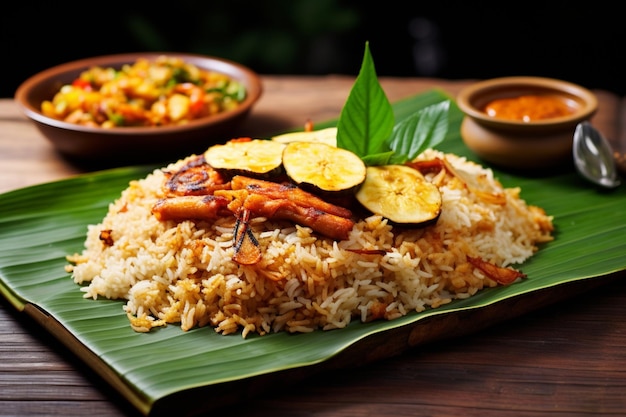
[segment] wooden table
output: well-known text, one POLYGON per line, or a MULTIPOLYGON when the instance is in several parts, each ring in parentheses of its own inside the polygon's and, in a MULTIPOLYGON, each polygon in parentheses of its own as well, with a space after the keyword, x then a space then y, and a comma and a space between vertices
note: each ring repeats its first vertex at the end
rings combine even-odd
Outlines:
MULTIPOLYGON (((585 292, 472 334, 415 348, 401 355, 347 371, 326 372, 294 385, 292 390, 270 391, 258 399, 215 413, 224 416, 428 416, 575 416, 624 415, 626 411, 626 274, 620 272, 585 292)), ((0 301, 0 416, 44 415, 49 416, 96 415, 103 416, 138 415, 131 406, 56 340, 26 316, 17 312, 3 297, 0 301)), ((316 77, 283 77, 265 76, 264 95, 241 129, 242 134, 261 136, 304 124, 307 120, 322 121, 338 117, 354 79, 340 76, 316 77)), ((20 112, 12 100, 3 98, 0 102, 0 192, 75 175, 85 170, 69 163, 55 153, 49 144, 20 112)), ((381 83, 391 102, 434 87, 446 90, 452 97, 468 82, 421 79, 381 78, 381 83)), ((620 98, 604 91, 596 91, 601 105, 593 123, 612 139, 623 138, 626 118, 620 98)))

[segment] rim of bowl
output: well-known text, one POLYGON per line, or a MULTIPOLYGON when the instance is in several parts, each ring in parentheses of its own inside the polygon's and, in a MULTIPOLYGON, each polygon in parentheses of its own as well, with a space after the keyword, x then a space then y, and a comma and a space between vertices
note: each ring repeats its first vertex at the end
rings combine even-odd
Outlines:
POLYGON ((498 127, 541 127, 567 125, 589 118, 597 111, 598 105, 597 97, 589 90, 579 85, 566 81, 552 78, 528 76, 513 76, 496 78, 477 82, 462 89, 457 96, 457 105, 466 115, 482 123, 498 127), (476 100, 482 96, 491 95, 492 99, 516 96, 529 89, 533 89, 555 94, 564 95, 580 103, 580 107, 572 114, 548 119, 535 120, 528 122, 513 120, 500 119, 489 116, 481 109, 477 107, 476 100))
POLYGON ((169 52, 142 52, 105 55, 85 58, 65 63, 51 67, 33 75, 21 83, 16 90, 14 98, 28 117, 39 123, 63 129, 83 132, 116 135, 143 135, 164 134, 183 131, 217 124, 248 112, 261 95, 263 90, 262 83, 259 75, 246 66, 224 58, 191 53, 169 52), (208 69, 224 73, 245 84, 247 92, 245 100, 235 109, 202 118, 191 120, 185 124, 160 126, 131 126, 106 129, 99 127, 86 126, 63 121, 46 116, 40 110, 41 100, 37 100, 36 106, 33 97, 37 89, 42 88, 47 84, 66 84, 72 74, 77 75, 93 66, 118 67, 124 64, 132 64, 140 58, 153 59, 163 55, 182 59, 197 66, 202 69, 208 69))

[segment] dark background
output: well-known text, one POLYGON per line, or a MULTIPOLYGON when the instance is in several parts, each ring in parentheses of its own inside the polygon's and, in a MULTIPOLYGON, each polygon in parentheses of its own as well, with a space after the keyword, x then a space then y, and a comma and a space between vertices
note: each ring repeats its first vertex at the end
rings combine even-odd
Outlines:
POLYGON ((360 67, 365 42, 369 41, 378 76, 418 76, 456 79, 522 75, 544 76, 564 79, 591 88, 605 89, 621 95, 626 94, 624 54, 626 27, 617 3, 603 0, 580 3, 565 1, 480 2, 460 1, 416 1, 384 0, 376 2, 353 0, 232 0, 224 2, 178 0, 174 2, 119 2, 81 3, 57 1, 44 3, 20 1, 5 5, 0 15, 2 70, 1 97, 12 97, 19 84, 36 72, 67 61, 98 55, 138 51, 165 51, 190 52, 218 56, 241 62, 262 74, 344 74, 356 76, 360 67))

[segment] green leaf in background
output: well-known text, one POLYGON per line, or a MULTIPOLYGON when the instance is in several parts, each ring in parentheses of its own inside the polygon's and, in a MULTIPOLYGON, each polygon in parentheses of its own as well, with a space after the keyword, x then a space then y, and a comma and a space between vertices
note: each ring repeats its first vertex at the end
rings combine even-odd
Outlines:
MULTIPOLYGON (((303 377, 326 365, 330 369, 353 366, 431 341, 446 327, 445 337, 449 338, 505 319, 509 312, 525 313, 551 300, 562 301, 569 284, 586 281, 600 281, 605 276, 626 269, 626 186, 607 192, 599 191, 577 175, 574 170, 543 177, 517 175, 494 168, 494 174, 506 187, 521 187, 521 195, 528 203, 542 207, 554 218, 556 240, 541 246, 539 251, 520 267, 529 278, 511 285, 484 290, 471 297, 434 309, 408 315, 392 321, 354 322, 345 329, 298 334, 281 333, 243 338, 238 334, 222 336, 208 326, 184 332, 175 324, 149 333, 137 333, 132 330, 122 307, 125 301, 84 299, 80 290, 65 270, 66 256, 82 250, 88 225, 100 222, 112 201, 128 186, 129 181, 141 178, 151 171, 151 167, 130 167, 90 174, 13 191, 0 195, 0 292, 18 310, 29 314, 144 414, 166 414, 162 410, 174 410, 168 415, 182 415, 184 409, 208 409, 261 392, 260 377, 274 378, 273 382, 289 382, 290 372, 303 377)), ((444 92, 433 90, 393 103, 395 119, 402 121, 422 109, 451 99, 444 92)), ((462 113, 452 101, 449 112, 449 128, 439 149, 477 160, 460 139, 462 113)), ((318 128, 336 125, 337 120, 318 123, 318 128)), ((273 384, 264 384, 271 393, 273 384)))
POLYGON ((366 42, 364 56, 359 74, 342 109, 337 126, 337 146, 352 151, 368 164, 368 159, 378 154, 389 154, 389 149, 386 143, 393 129, 394 123, 394 117, 393 110, 384 91, 378 81, 374 64, 369 48, 366 42))

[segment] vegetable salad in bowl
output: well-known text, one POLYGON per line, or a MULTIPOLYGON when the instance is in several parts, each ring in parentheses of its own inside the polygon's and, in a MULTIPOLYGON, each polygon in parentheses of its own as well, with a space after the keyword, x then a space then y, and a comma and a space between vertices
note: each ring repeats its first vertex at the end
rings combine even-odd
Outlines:
POLYGON ((242 84, 228 75, 210 70, 204 70, 178 57, 171 57, 163 55, 152 61, 145 58, 139 58, 132 64, 124 65, 120 70, 110 67, 94 66, 83 72, 72 83, 62 86, 52 99, 43 101, 40 108, 46 116, 76 124, 109 128, 119 126, 155 126, 185 123, 191 120, 234 109, 240 105, 246 95, 246 89, 242 84))

